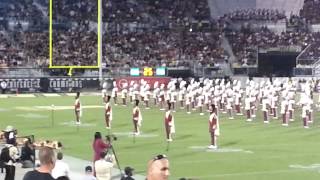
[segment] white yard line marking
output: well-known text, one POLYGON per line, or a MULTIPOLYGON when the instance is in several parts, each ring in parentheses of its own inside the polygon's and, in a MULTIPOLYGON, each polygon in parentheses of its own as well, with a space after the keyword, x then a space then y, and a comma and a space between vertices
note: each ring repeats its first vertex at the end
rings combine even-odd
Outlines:
POLYGON ((26 114, 18 114, 15 116, 25 118, 30 118, 39 119, 46 118, 49 116, 37 114, 32 113, 28 113, 26 114))
POLYGON ((218 149, 208 149, 208 147, 206 146, 190 146, 189 148, 194 150, 208 152, 219 153, 238 152, 249 153, 253 153, 252 151, 248 150, 241 149, 237 148, 219 148, 218 146, 218 149))
POLYGON ((60 94, 52 93, 46 93, 42 94, 43 96, 48 97, 60 97, 61 95, 60 94))
MULTIPOLYGON (((136 138, 147 138, 156 137, 160 136, 158 134, 154 134, 146 133, 141 132, 139 135, 135 135, 136 138)), ((133 132, 114 132, 111 134, 117 135, 115 136, 129 137, 133 137, 133 132)))
POLYGON ((0 98, 8 98, 8 95, 4 95, 2 94, 1 93, 0 98))
POLYGON ((248 176, 255 175, 272 174, 276 174, 287 173, 291 173, 299 171, 304 171, 302 170, 293 169, 289 170, 285 170, 263 171, 244 172, 236 173, 231 173, 217 174, 205 176, 196 176, 193 178, 207 178, 218 177, 235 176, 241 176, 239 177, 248 176))
POLYGON ((10 97, 18 97, 22 98, 33 97, 37 97, 33 94, 20 94, 16 95, 10 95, 10 97))
MULTIPOLYGON (((24 106, 16 106, 18 107, 14 107, 14 109, 30 111, 34 111, 49 110, 53 110, 51 109, 58 110, 69 110, 74 109, 74 106, 28 106, 30 107, 24 106)), ((83 109, 91 109, 102 108, 105 106, 90 105, 86 105, 88 106, 82 106, 83 109)))
POLYGON ((82 127, 89 127, 98 126, 94 123, 86 123, 82 121, 80 125, 77 125, 75 121, 65 121, 67 122, 58 123, 61 125, 75 127, 77 126, 82 127))

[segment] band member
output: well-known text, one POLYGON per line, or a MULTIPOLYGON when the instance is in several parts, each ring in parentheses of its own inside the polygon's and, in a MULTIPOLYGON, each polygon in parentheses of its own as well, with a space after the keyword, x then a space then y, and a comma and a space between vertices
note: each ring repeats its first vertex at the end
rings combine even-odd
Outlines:
POLYGON ((157 80, 154 84, 153 97, 154 101, 154 105, 155 107, 158 103, 158 97, 160 92, 159 83, 157 80))
POLYGON ((111 129, 112 113, 112 108, 110 104, 110 102, 111 96, 106 96, 105 99, 105 115, 106 129, 111 129))
POLYGON ((148 84, 145 85, 144 99, 145 105, 145 109, 150 109, 149 104, 149 102, 151 94, 150 89, 150 85, 148 84))
POLYGON ((192 95, 193 97, 191 90, 188 92, 187 92, 185 100, 186 108, 188 114, 191 114, 191 110, 190 112, 191 107, 192 95))
POLYGON ((124 82, 123 87, 121 91, 122 104, 123 106, 127 106, 127 99, 128 89, 127 88, 128 84, 126 82, 125 84, 124 82))
POLYGON ((251 113, 250 100, 251 102, 249 95, 247 95, 245 99, 245 108, 244 106, 246 113, 247 117, 247 121, 250 121, 248 122, 252 121, 251 117, 251 113))
POLYGON ((160 87, 159 99, 160 105, 160 110, 166 110, 164 109, 165 99, 165 90, 164 89, 165 85, 163 84, 161 84, 160 87))
POLYGON ((77 92, 77 94, 75 98, 75 104, 74 102, 75 110, 76 120, 76 124, 79 125, 81 124, 80 117, 82 116, 82 112, 80 98, 80 92, 77 92))
POLYGON ((118 89, 116 81, 113 82, 113 87, 111 95, 113 97, 114 101, 114 105, 117 105, 117 99, 118 93, 118 89))
POLYGON ((217 138, 220 134, 219 125, 219 121, 218 117, 216 113, 216 106, 212 104, 211 107, 211 113, 209 119, 209 130, 211 137, 211 145, 208 146, 209 149, 217 149, 217 138))
POLYGON ((166 137, 168 142, 169 142, 173 141, 172 137, 173 136, 171 135, 175 133, 175 127, 173 114, 172 116, 171 111, 171 104, 172 103, 168 102, 168 109, 165 114, 165 121, 166 137))
POLYGON ((135 135, 139 135, 140 134, 140 130, 139 127, 141 127, 142 119, 141 111, 140 110, 138 104, 139 106, 139 100, 135 100, 135 107, 133 109, 133 119, 134 129, 134 133, 135 135))
POLYGON ((282 125, 284 126, 288 126, 288 115, 287 117, 288 109, 288 102, 284 97, 282 101, 281 100, 280 108, 280 112, 282 116, 282 122, 283 120, 282 125))
POLYGON ((269 123, 268 112, 268 104, 269 106, 268 98, 266 96, 262 96, 264 97, 261 97, 262 109, 261 109, 263 113, 263 117, 264 123, 269 123))

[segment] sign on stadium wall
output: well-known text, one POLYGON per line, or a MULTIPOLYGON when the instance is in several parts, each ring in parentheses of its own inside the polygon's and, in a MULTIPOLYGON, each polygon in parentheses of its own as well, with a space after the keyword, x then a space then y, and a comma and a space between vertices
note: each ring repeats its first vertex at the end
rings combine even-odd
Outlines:
POLYGON ((167 77, 120 77, 115 79, 117 84, 117 87, 121 89, 122 89, 123 85, 123 84, 128 83, 126 84, 130 85, 132 81, 136 83, 140 84, 140 83, 142 79, 147 82, 150 86, 151 89, 153 89, 153 86, 156 81, 158 81, 160 86, 160 84, 165 84, 165 88, 169 82, 171 78, 167 77))
POLYGON ((98 88, 100 87, 100 83, 98 78, 24 78, 18 78, 20 79, 14 78, 10 78, 5 79, 0 79, 0 82, 5 81, 7 84, 7 90, 11 91, 28 92, 66 92, 71 90, 90 89, 94 88, 98 88))

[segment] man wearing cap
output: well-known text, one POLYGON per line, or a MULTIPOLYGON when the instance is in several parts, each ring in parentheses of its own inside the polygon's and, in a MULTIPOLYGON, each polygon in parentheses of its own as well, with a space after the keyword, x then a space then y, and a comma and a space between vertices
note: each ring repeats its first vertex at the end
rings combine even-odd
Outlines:
POLYGON ((90 166, 86 166, 85 169, 85 174, 83 178, 81 179, 84 180, 97 180, 96 177, 93 176, 92 167, 90 166))
POLYGON ((125 175, 121 177, 121 180, 134 180, 134 178, 132 178, 133 172, 134 169, 130 167, 125 167, 124 171, 125 175))
POLYGON ((5 130, 3 130, 5 139, 6 139, 6 144, 10 144, 16 146, 16 133, 17 135, 16 129, 13 128, 13 126, 9 126, 11 125, 7 126, 5 130))

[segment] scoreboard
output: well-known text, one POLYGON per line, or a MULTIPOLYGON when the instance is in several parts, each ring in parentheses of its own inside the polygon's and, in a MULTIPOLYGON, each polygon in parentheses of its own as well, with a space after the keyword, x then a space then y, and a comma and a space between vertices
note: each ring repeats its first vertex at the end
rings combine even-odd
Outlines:
POLYGON ((167 75, 167 71, 166 67, 158 67, 154 68, 150 67, 138 68, 134 67, 136 68, 130 68, 130 76, 139 76, 152 77, 156 76, 157 77, 162 76, 162 77, 167 75))

